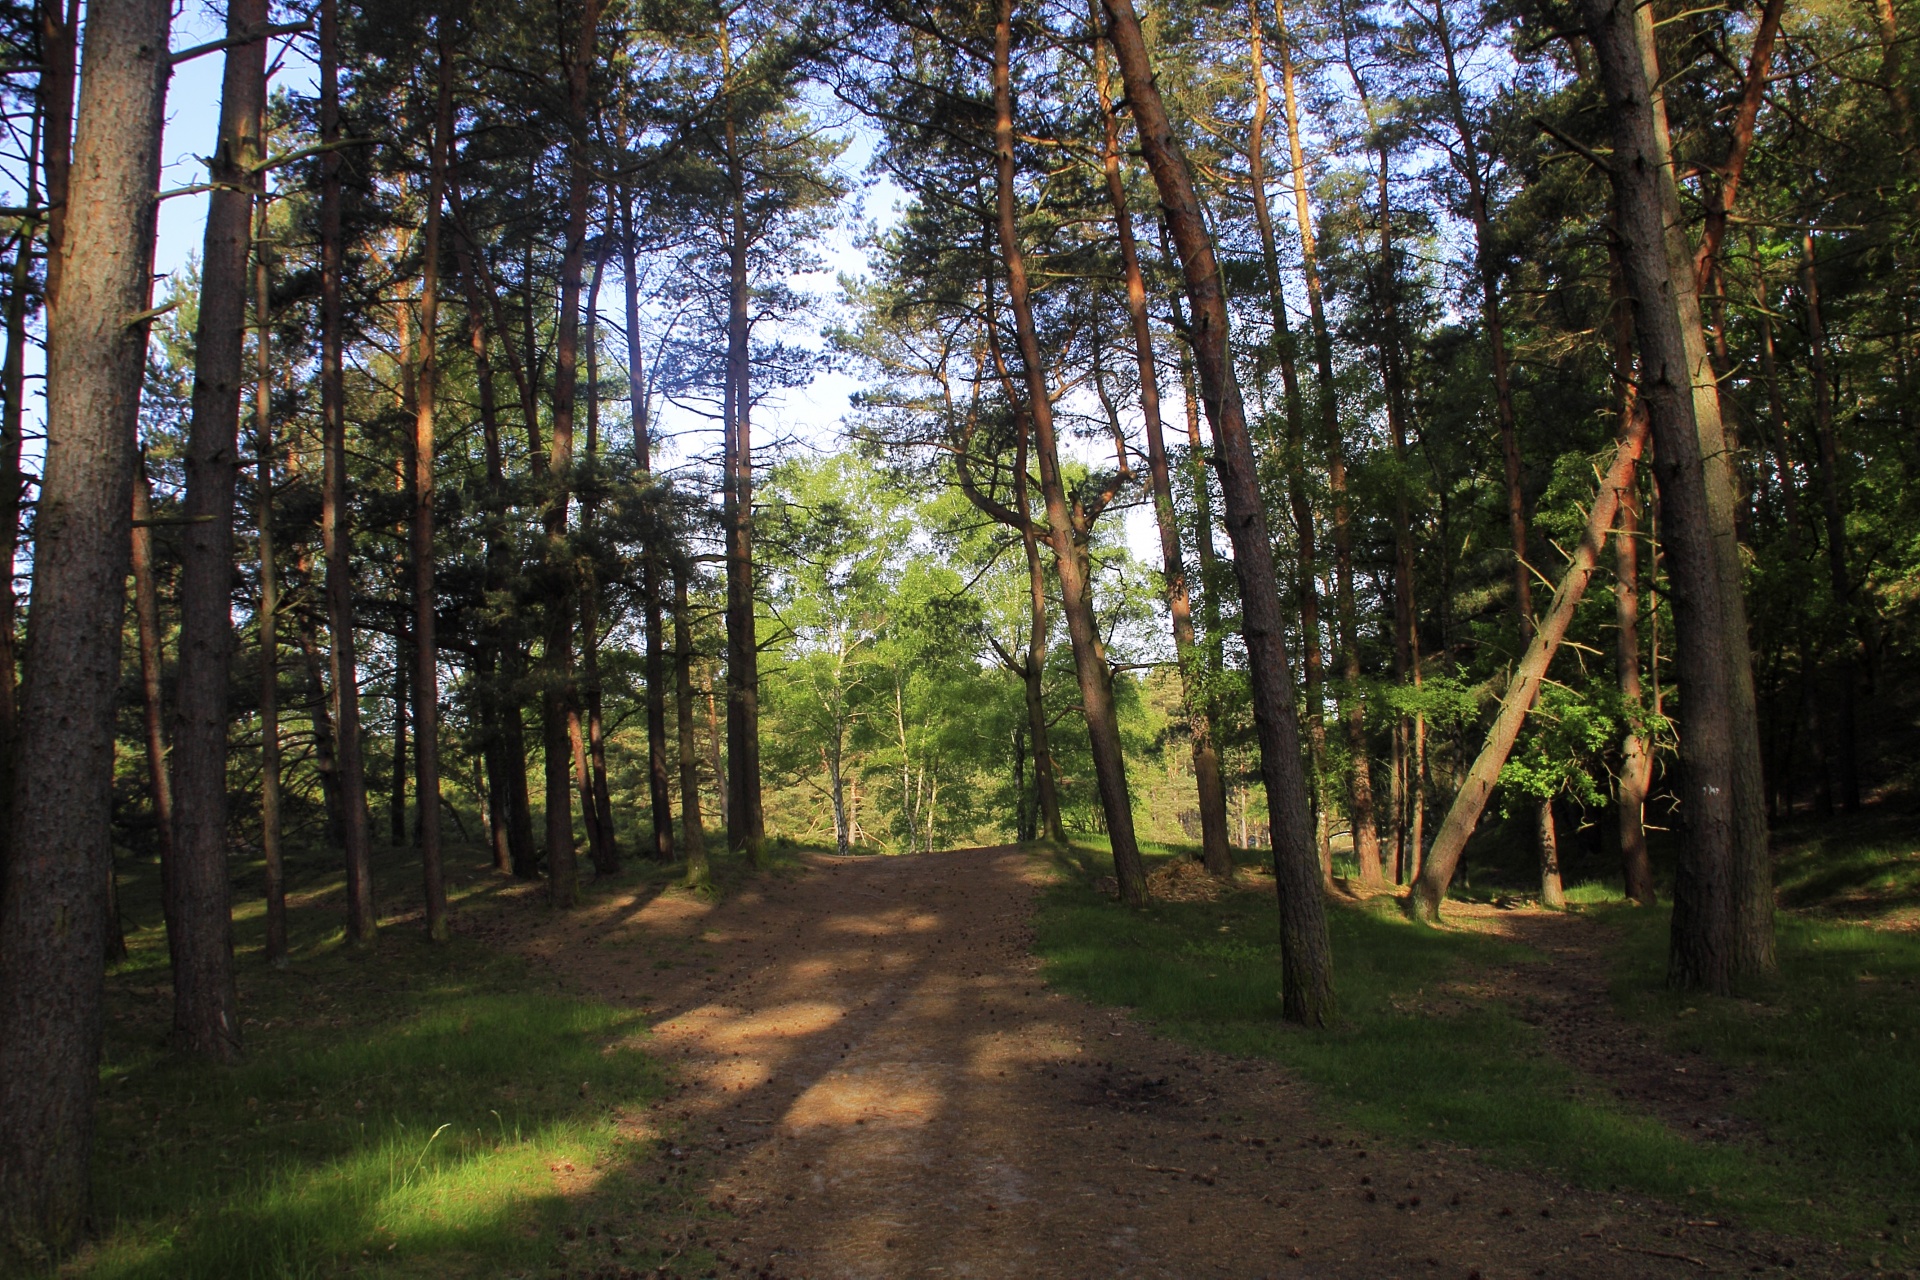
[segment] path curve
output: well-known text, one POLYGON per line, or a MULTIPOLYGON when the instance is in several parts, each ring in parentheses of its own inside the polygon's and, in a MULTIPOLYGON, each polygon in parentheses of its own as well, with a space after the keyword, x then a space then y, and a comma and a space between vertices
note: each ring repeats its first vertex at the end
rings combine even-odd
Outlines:
POLYGON ((521 945, 591 995, 652 1010, 658 1050, 678 1062, 685 1086, 657 1117, 706 1198, 727 1214, 711 1233, 727 1274, 803 1277, 1239 1277, 1658 1278, 1723 1273, 1826 1274, 1827 1259, 1806 1256, 1643 1199, 1576 1191, 1538 1176, 1490 1167, 1459 1148, 1403 1150, 1375 1144, 1318 1116, 1307 1090, 1275 1066, 1202 1053, 1153 1036, 1126 1017, 1046 990, 1029 943, 1033 897, 1045 873, 1018 848, 992 848, 897 858, 808 857, 800 875, 763 878, 717 907, 680 894, 610 897, 562 918, 526 913, 521 945))

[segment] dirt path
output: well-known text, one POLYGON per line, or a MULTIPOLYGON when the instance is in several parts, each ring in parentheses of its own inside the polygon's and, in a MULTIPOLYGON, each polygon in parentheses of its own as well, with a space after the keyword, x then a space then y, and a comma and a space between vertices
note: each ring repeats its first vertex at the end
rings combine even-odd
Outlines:
POLYGON ((1206 1277, 1660 1277, 1749 1272, 1831 1274, 1817 1257, 1789 1261, 1779 1246, 1633 1198, 1577 1192, 1533 1176, 1487 1167, 1459 1149, 1398 1150, 1378 1147, 1317 1117, 1306 1092, 1276 1068, 1199 1053, 1153 1037, 1127 1019, 1046 991, 1028 947, 1036 868, 1019 850, 992 849, 893 859, 810 858, 803 875, 764 881, 716 908, 679 895, 611 899, 563 920, 529 910, 517 918, 514 940, 596 996, 653 1010, 659 1049, 679 1061, 685 1088, 657 1115, 699 1191, 726 1215, 707 1229, 727 1274, 799 1277, 1206 1277))

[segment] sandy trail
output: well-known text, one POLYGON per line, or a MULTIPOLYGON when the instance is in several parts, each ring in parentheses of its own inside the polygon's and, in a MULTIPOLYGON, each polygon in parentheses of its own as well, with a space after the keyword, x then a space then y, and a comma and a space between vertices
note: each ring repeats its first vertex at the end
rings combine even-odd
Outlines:
POLYGON ((1040 874, 1029 856, 1009 847, 889 859, 810 857, 800 876, 764 879, 717 907, 680 895, 611 898, 565 918, 523 913, 515 940, 592 995, 654 1010, 657 1048, 679 1063, 685 1088, 658 1114, 699 1191, 726 1214, 710 1231, 727 1274, 799 1277, 1480 1277, 1659 1277, 1758 1272, 1832 1273, 1819 1252, 1705 1223, 1644 1199, 1593 1194, 1481 1163, 1459 1148, 1400 1150, 1377 1146, 1317 1116, 1307 1091, 1275 1067, 1200 1053, 1154 1037, 1125 1018, 1046 991, 1029 950, 1028 922, 1040 874))

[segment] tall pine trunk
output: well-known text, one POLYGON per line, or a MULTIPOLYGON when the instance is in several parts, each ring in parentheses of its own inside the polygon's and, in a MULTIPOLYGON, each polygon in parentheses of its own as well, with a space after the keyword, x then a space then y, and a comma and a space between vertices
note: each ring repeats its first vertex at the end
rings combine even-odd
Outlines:
POLYGON ((1283 0, 1276 0, 1276 22, 1281 61, 1283 100, 1290 141, 1297 228, 1300 238, 1320 392, 1322 446, 1326 453, 1332 506, 1335 571, 1335 624, 1343 678, 1337 697, 1351 755, 1347 783, 1353 849, 1362 883, 1377 883, 1382 876, 1363 700, 1359 689, 1360 671, 1353 592, 1351 514, 1344 443, 1340 431, 1337 395, 1333 378, 1331 335, 1326 317, 1311 209, 1290 39, 1287 32, 1283 0))
MULTIPOLYGON (((173 734, 175 865, 171 881, 174 972, 174 1041, 192 1054, 222 1061, 238 1058, 241 1038, 232 960, 227 775, 230 668, 235 639, 230 607, 235 570, 233 523, 237 475, 239 407, 245 372, 244 359, 254 168, 264 153, 260 130, 265 106, 265 36, 233 45, 226 52, 219 135, 209 169, 215 188, 209 196, 202 263, 191 416, 185 459, 186 486, 180 588, 180 624, 173 734)), ((268 21, 267 0, 232 0, 227 13, 227 38, 237 40, 268 21)))
MULTIPOLYGON (((723 413, 726 437, 723 466, 723 519, 725 542, 727 669, 727 837, 730 848, 746 852, 755 867, 762 863, 765 836, 759 738, 759 688, 754 576, 753 471, 751 432, 751 282, 748 263, 747 179, 739 149, 734 105, 729 94, 724 121, 725 158, 730 192, 728 223, 728 305, 726 373, 723 413)), ((732 75, 730 36, 722 19, 721 37, 726 73, 732 75)))
POLYGON ((1093 5, 1095 77, 1104 130, 1103 165, 1107 193, 1116 226, 1127 293, 1127 309, 1136 355, 1143 427, 1148 447, 1149 478, 1161 546, 1165 592, 1174 634, 1176 659, 1181 681, 1183 708, 1187 717, 1202 833, 1202 862, 1213 875, 1226 878, 1234 872, 1228 841, 1225 791, 1202 681, 1187 578, 1161 420, 1159 387, 1144 282, 1121 170, 1118 126, 1110 94, 1098 2, 1093 5))
POLYGON ((451 62, 445 12, 435 18, 437 55, 436 104, 426 202, 415 393, 416 398, 411 536, 415 718, 416 840, 420 851, 427 932, 432 942, 447 942, 450 937, 441 850, 439 739, 439 654, 436 630, 435 527, 436 400, 438 387, 437 322, 439 298, 442 214, 454 120, 451 62))
POLYGON ((1693 362, 1686 331, 1691 323, 1695 346, 1701 345, 1690 271, 1669 249, 1669 214, 1678 207, 1667 155, 1658 138, 1652 83, 1650 20, 1626 0, 1582 0, 1581 11, 1595 54, 1613 129, 1612 172, 1618 206, 1617 232, 1627 293, 1634 301, 1642 396, 1647 407, 1662 505, 1666 556, 1678 642, 1677 667, 1686 712, 1680 742, 1681 836, 1669 962, 1669 981, 1678 986, 1727 991, 1738 969, 1735 866, 1739 840, 1735 769, 1735 663, 1745 666, 1745 632, 1736 637, 1726 600, 1698 408, 1715 397, 1695 395, 1693 362))
POLYGON ((329 638, 329 671, 345 852, 349 944, 359 949, 373 946, 377 929, 377 907, 371 869, 371 845, 360 719, 351 558, 352 544, 347 478, 342 296, 344 272, 338 71, 338 0, 319 0, 320 135, 323 146, 321 200, 321 399, 323 442, 322 525, 329 638))
POLYGON ((583 0, 568 72, 568 198, 561 276, 552 424, 547 471, 550 489, 544 520, 549 598, 543 696, 546 835, 550 901, 555 908, 572 908, 579 897, 572 814, 575 775, 585 778, 585 751, 581 736, 572 658, 574 595, 568 541, 579 346, 579 312, 592 176, 587 156, 590 72, 597 45, 599 0, 583 0))
POLYGON ((693 647, 686 579, 692 566, 676 560, 674 574, 673 622, 674 632, 675 700, 682 825, 682 846, 687 865, 686 882, 695 887, 705 885, 710 877, 702 824, 692 675, 693 647))
POLYGON ((1335 1013, 1331 954, 1300 744, 1270 533, 1259 491, 1254 454, 1230 351, 1227 304, 1219 267, 1184 152, 1175 135, 1153 77, 1145 43, 1131 0, 1106 0, 1109 25, 1144 152, 1163 203, 1179 255, 1192 311, 1192 348, 1214 431, 1215 452, 1242 598, 1242 634, 1247 654, 1251 700, 1268 803, 1281 929, 1283 1017, 1310 1026, 1326 1025, 1335 1013))
MULTIPOLYGON (((665 708, 666 683, 660 594, 661 560, 656 538, 650 538, 642 556, 642 604, 645 633, 645 665, 649 795, 653 828, 652 855, 659 861, 670 861, 675 854, 666 741, 665 708)), ((651 429, 648 392, 641 349, 637 244, 630 193, 623 193, 621 207, 621 244, 633 446, 641 483, 648 487, 648 510, 657 511, 651 467, 651 429)), ((700 840, 697 811, 689 821, 693 832, 687 839, 700 840)), ((689 876, 693 875, 689 850, 689 876)))
POLYGON ((999 0, 992 79, 996 115, 995 144, 998 231, 1025 385, 1025 410, 1031 420, 1046 517, 1088 728, 1097 786, 1109 837, 1122 901, 1141 906, 1147 899, 1144 865, 1137 845, 1110 679, 1092 606, 1089 565, 1082 541, 1089 532, 1070 510, 1061 473, 1045 366, 1032 313, 1026 269, 1015 215, 1011 54, 1012 0, 999 0))
MULTIPOLYGON (((260 658, 259 689, 261 733, 261 845, 265 871, 266 957, 273 966, 284 967, 288 955, 284 872, 281 845, 281 767, 278 630, 279 586, 273 530, 274 438, 272 419, 271 277, 268 253, 268 201, 264 186, 256 201, 254 244, 255 367, 254 404, 257 546, 260 593, 256 628, 260 658)), ((260 124, 260 137, 267 138, 264 117, 260 124)))
POLYGON ((6 857, 0 865, 0 1256, 58 1255, 76 1244, 87 1219, 94 1102, 102 1033, 107 878, 111 864, 112 763, 139 401, 142 380, 171 6, 166 0, 94 0, 88 11, 86 57, 62 266, 63 286, 48 315, 46 447, 36 522, 35 560, 6 857))

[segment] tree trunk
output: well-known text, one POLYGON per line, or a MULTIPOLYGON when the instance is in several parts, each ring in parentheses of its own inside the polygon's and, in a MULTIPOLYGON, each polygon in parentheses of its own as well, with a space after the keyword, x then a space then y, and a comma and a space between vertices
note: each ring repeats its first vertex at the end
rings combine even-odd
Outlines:
MULTIPOLYGON (((1644 715, 1639 628, 1639 504, 1637 483, 1623 486, 1616 518, 1615 555, 1615 602, 1617 671, 1622 700, 1631 716, 1644 715)), ((1651 743, 1640 722, 1630 723, 1623 737, 1616 803, 1625 895, 1642 906, 1656 905, 1644 820, 1644 808, 1652 771, 1651 743)), ((1616 253, 1613 257, 1614 359, 1622 434, 1633 429, 1633 417, 1645 414, 1633 381, 1633 324, 1616 253)))
MULTIPOLYGON (((16 629, 17 605, 14 580, 25 499, 22 453, 26 391, 25 354, 30 341, 27 323, 32 286, 33 240, 31 224, 24 224, 16 238, 5 308, 6 351, 0 374, 0 498, 0 830, 4 825, 18 706, 16 629)), ((31 208, 37 200, 36 152, 28 151, 25 204, 31 208)), ((42 146, 39 137, 49 107, 43 102, 35 103, 32 146, 42 146)), ((70 93, 72 48, 65 48, 70 93)), ((50 81, 50 67, 42 66, 42 86, 50 81)), ((44 52, 50 63, 61 55, 49 47, 44 52)))
MULTIPOLYGON (((1305 463, 1305 415, 1297 371, 1297 342, 1289 327, 1277 243, 1266 184, 1265 130, 1270 101, 1262 33, 1261 0, 1249 3, 1252 79, 1254 98, 1248 146, 1250 184, 1266 276, 1275 343, 1281 367, 1285 405, 1288 499, 1297 544, 1295 592, 1301 615, 1301 650, 1309 759, 1316 814, 1316 837, 1325 880, 1331 882, 1330 851, 1319 834, 1325 825, 1317 817, 1325 802, 1326 745, 1323 688, 1324 663, 1320 642, 1316 534, 1305 463)), ((1295 173, 1303 169, 1303 151, 1291 102, 1285 111, 1295 173)), ((1283 7, 1277 10, 1281 39, 1286 39, 1283 7)), ((1197 413, 1189 414, 1197 452, 1197 413)))
POLYGON ((33 581, 6 858, 0 866, 0 1255, 56 1257, 77 1243, 87 1219, 93 1111, 103 1024, 102 1004, 114 733, 140 388, 148 327, 136 320, 148 307, 171 6, 163 0, 94 0, 88 11, 87 53, 62 271, 67 285, 48 315, 46 449, 37 514, 33 581))
POLYGON ((568 206, 561 274, 553 408, 548 470, 553 487, 544 518, 550 597, 543 694, 547 857, 551 905, 571 909, 579 897, 572 817, 573 786, 570 772, 585 774, 572 660, 573 592, 567 544, 578 366, 579 309, 592 178, 587 156, 590 73, 597 45, 600 0, 584 0, 577 22, 572 60, 568 70, 568 206))
POLYGON ((438 377, 437 345, 442 213, 454 123, 451 62, 445 11, 436 16, 437 75, 436 107, 425 215, 416 382, 413 511, 411 538, 414 600, 416 835, 421 857, 427 933, 434 943, 450 940, 442 859, 440 820, 441 789, 438 750, 439 714, 439 655, 436 630, 435 527, 436 401, 438 377))
POLYGON ((1145 288, 1121 171, 1118 127, 1110 95, 1098 0, 1093 0, 1094 54, 1096 84, 1104 128, 1103 167, 1120 246, 1127 291, 1127 308, 1136 354, 1143 426, 1148 448, 1150 482, 1161 545, 1165 589, 1172 625, 1196 782, 1196 798, 1202 825, 1202 863, 1215 877, 1230 877, 1234 869, 1228 845, 1225 791, 1201 680, 1187 576, 1182 554, 1160 412, 1160 398, 1145 288))
MULTIPOLYGON (((395 616, 395 664, 393 679, 392 761, 389 802, 389 824, 390 844, 397 849, 407 844, 408 744, 411 693, 410 682, 410 650, 404 616, 395 616)), ((410 463, 407 468, 410 476, 412 467, 410 463)))
MULTIPOLYGON (((645 632, 645 663, 649 793, 653 827, 653 856, 667 862, 674 858, 673 829, 666 742, 665 707, 666 682, 660 592, 661 554, 651 538, 642 555, 642 602, 645 632)), ((652 489, 649 399, 641 350, 637 250, 630 194, 623 194, 621 210, 626 330, 635 457, 643 483, 652 489)), ((700 840, 696 792, 694 816, 688 820, 693 832, 687 839, 700 840)), ((650 496, 647 509, 656 509, 650 496)), ((689 852, 689 877, 693 875, 689 852)))
POLYGON ((1297 227, 1300 236, 1320 390, 1323 445, 1327 453, 1329 486, 1332 494, 1335 565, 1336 620, 1344 681, 1337 698, 1352 757, 1348 780, 1349 815, 1355 855, 1362 883, 1373 884, 1382 878, 1373 801, 1370 758, 1365 733, 1365 711, 1359 688, 1360 673, 1352 583, 1352 534, 1345 459, 1332 366, 1332 343, 1325 313, 1309 197, 1290 39, 1287 32, 1283 0, 1276 0, 1276 26, 1281 59, 1283 100, 1289 133, 1297 227))
POLYGON ((142 682, 145 740, 149 788, 155 822, 160 866, 162 914, 167 918, 170 951, 175 932, 171 924, 171 882, 174 860, 171 774, 167 758, 163 690, 163 638, 159 617, 158 588, 153 547, 151 487, 143 452, 137 458, 132 510, 131 562, 134 579, 137 634, 142 682))
MULTIPOLYGON (((263 188, 256 202, 254 245, 255 363, 254 412, 260 593, 257 626, 260 661, 259 690, 261 733, 261 845, 265 869, 266 957, 275 968, 286 966, 287 932, 284 872, 281 847, 281 759, 279 705, 279 663, 277 626, 280 603, 273 525, 274 443, 271 384, 271 281, 268 254, 268 200, 263 188)), ((263 143, 267 135, 264 117, 258 127, 263 143)))
POLYGON ((323 445, 322 524, 330 650, 329 671, 344 833, 349 944, 359 949, 373 946, 377 921, 359 708, 358 668, 354 633, 350 514, 347 485, 342 298, 344 269, 338 76, 338 0, 319 0, 320 130, 323 147, 321 201, 321 386, 323 445))
POLYGON ((1855 724, 1853 646, 1849 631, 1854 600, 1847 560, 1847 540, 1829 371, 1826 357, 1827 337, 1822 314, 1813 234, 1803 231, 1802 291, 1808 320, 1809 378, 1812 383, 1818 481, 1821 493, 1832 608, 1830 640, 1836 654, 1833 722, 1841 804, 1847 812, 1857 812, 1861 805, 1855 724))
MULTIPOLYGON (((1775 968, 1771 867, 1765 809, 1765 790, 1743 585, 1744 569, 1738 540, 1736 491, 1731 462, 1730 438, 1721 417, 1720 384, 1707 348, 1673 161, 1650 10, 1636 10, 1633 31, 1644 82, 1652 135, 1648 160, 1660 173, 1642 178, 1660 204, 1671 294, 1690 377, 1694 416, 1719 593, 1720 637, 1727 675, 1733 835, 1731 857, 1733 967, 1735 973, 1767 973, 1775 968)), ((1655 421, 1656 475, 1665 448, 1655 421)))
POLYGON ((1254 455, 1229 347, 1228 312, 1218 265, 1185 157, 1162 104, 1131 0, 1107 0, 1110 34, 1116 48, 1143 150, 1159 191, 1182 265, 1192 312, 1192 347, 1214 430, 1215 451, 1243 603, 1242 633, 1247 653, 1251 698, 1268 801, 1281 927, 1284 1017, 1313 1027, 1327 1024, 1335 1012, 1331 956, 1304 773, 1270 536, 1258 487, 1254 455))
MULTIPOLYGON (((1632 419, 1609 468, 1601 482, 1581 540, 1543 618, 1513 674, 1485 742, 1468 771, 1428 852, 1409 904, 1417 918, 1437 922, 1441 905, 1469 837, 1473 832, 1594 569, 1623 494, 1632 485, 1635 466, 1646 439, 1646 420, 1637 416, 1632 419)), ((1545 832, 1547 820, 1541 819, 1540 831, 1545 832)))
MULTIPOLYGON (((482 713, 489 752, 486 757, 490 801, 501 808, 491 826, 496 866, 524 880, 538 874, 526 777, 527 765, 518 691, 510 681, 525 665, 518 644, 491 628, 481 636, 482 713)), ((509 590, 514 549, 505 531, 506 486, 497 405, 489 352, 487 317, 494 314, 472 250, 462 233, 456 239, 456 251, 467 300, 469 335, 475 366, 488 500, 485 590, 492 596, 509 590)), ((502 337, 518 385, 520 377, 510 338, 502 337)), ((449 204, 459 209, 458 186, 449 179, 449 204)))
POLYGON ((673 609, 676 722, 682 819, 682 846, 687 864, 686 883, 699 888, 711 879, 702 826, 694 709, 694 692, 691 673, 693 653, 686 578, 689 565, 675 564, 673 609))
MULTIPOLYGON (((584 571, 581 598, 581 635, 586 707, 585 725, 589 771, 582 788, 583 813, 595 836, 590 840, 596 876, 614 875, 619 868, 617 839, 613 822, 607 776, 599 654, 602 589, 597 570, 590 565, 584 571)), ((606 259, 604 252, 596 257, 586 308, 586 382, 588 387, 586 453, 590 470, 597 473, 599 465, 599 438, 598 303, 606 259)), ((582 503, 582 523, 591 545, 597 512, 592 490, 582 503)))
POLYGON ((1147 902, 1145 872, 1135 837, 1123 755, 1111 686, 1093 610, 1084 541, 1091 531, 1070 512, 1060 469, 1046 371, 1031 310, 1025 264, 1015 217, 1012 103, 1010 68, 1011 0, 1000 0, 996 22, 993 74, 998 235, 1007 276, 1025 385, 1026 411, 1032 422, 1046 516, 1087 722, 1097 784, 1107 826, 1122 900, 1133 907, 1147 902))
MULTIPOLYGON (((1029 642, 1020 673, 1032 747, 1038 808, 1045 840, 1063 846, 1066 841, 1057 787, 1057 774, 1050 747, 1051 733, 1044 700, 1044 677, 1049 634, 1045 576, 1038 545, 1038 531, 1029 519, 1020 529, 1028 573, 1030 613, 1029 642)), ((1017 500, 1023 513, 1030 511, 1025 456, 1028 424, 1023 415, 1020 459, 1016 467, 1017 500)))
MULTIPOLYGON (((233 519, 239 459, 237 440, 244 362, 254 167, 263 155, 266 39, 232 45, 226 52, 219 135, 208 170, 216 188, 209 196, 202 265, 191 418, 185 459, 186 485, 180 594, 180 629, 172 735, 175 813, 175 862, 173 878, 174 1041, 191 1054, 225 1062, 238 1058, 241 1039, 233 972, 228 847, 227 756, 229 671, 234 646, 231 601, 235 569, 233 519)), ((229 40, 267 24, 267 0, 231 0, 226 16, 229 40)))
POLYGON ((1538 837, 1541 872, 1541 906, 1549 910, 1564 910, 1566 903, 1560 862, 1555 815, 1551 798, 1545 798, 1537 805, 1538 837))
POLYGON ((329 708, 330 698, 314 627, 310 617, 302 610, 297 636, 311 689, 310 718, 316 771, 320 780, 326 812, 326 838, 331 845, 344 847, 346 827, 337 759, 335 753, 335 730, 329 708))
MULTIPOLYGON (((762 804, 758 709, 758 674, 753 555, 750 311, 751 298, 746 211, 747 182, 739 151, 731 96, 726 104, 725 135, 727 174, 731 187, 729 227, 729 298, 724 415, 727 437, 724 466, 723 519, 726 541, 726 606, 728 717, 727 831, 729 847, 746 852, 756 868, 763 862, 765 831, 762 804)), ((723 19, 721 32, 727 75, 732 76, 731 46, 723 19)))
POLYGON ((1582 14, 1592 41, 1611 118, 1618 235, 1627 293, 1634 301, 1642 396, 1648 410, 1663 511, 1667 561, 1678 640, 1677 668, 1687 711, 1680 752, 1682 834, 1676 878, 1669 982, 1723 992, 1742 967, 1735 861, 1740 839, 1735 756, 1739 729, 1734 686, 1747 666, 1743 620, 1729 616, 1711 487, 1701 449, 1708 434, 1698 415, 1703 403, 1717 412, 1716 394, 1695 395, 1695 362, 1686 330, 1693 329, 1692 347, 1701 345, 1688 264, 1670 250, 1669 225, 1678 221, 1672 171, 1658 137, 1650 57, 1650 19, 1621 0, 1582 0, 1582 14))

